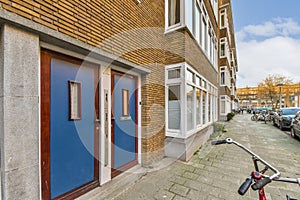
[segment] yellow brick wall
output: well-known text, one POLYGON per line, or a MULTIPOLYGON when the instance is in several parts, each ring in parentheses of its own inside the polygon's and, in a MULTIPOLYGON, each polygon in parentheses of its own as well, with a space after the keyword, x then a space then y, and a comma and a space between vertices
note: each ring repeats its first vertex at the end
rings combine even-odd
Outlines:
MULTIPOLYGON (((151 162, 163 156, 165 129, 164 109, 165 105, 165 88, 164 65, 182 62, 186 61, 197 69, 202 75, 207 76, 212 83, 217 84, 216 76, 209 62, 204 56, 199 47, 195 45, 185 29, 181 30, 176 33, 164 34, 164 0, 143 0, 141 4, 136 4, 134 0, 23 0, 0 0, 0 8, 12 12, 49 28, 96 47, 100 47, 101 49, 147 68, 151 70, 151 74, 142 76, 142 153, 149 154, 142 159, 145 165, 151 164, 151 162)), ((204 0, 208 10, 208 15, 212 16, 212 9, 208 0, 204 0)), ((216 23, 213 19, 212 23, 216 33, 218 33, 216 23)))

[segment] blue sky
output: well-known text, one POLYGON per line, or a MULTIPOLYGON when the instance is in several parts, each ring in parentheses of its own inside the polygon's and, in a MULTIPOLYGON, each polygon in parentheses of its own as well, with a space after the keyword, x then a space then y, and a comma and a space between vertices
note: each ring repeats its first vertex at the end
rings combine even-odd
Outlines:
POLYGON ((300 82, 300 52, 300 0, 232 0, 233 15, 234 21, 234 26, 237 46, 238 62, 239 69, 237 81, 237 87, 255 86, 270 74, 278 74, 286 76, 292 79, 295 83, 300 82))

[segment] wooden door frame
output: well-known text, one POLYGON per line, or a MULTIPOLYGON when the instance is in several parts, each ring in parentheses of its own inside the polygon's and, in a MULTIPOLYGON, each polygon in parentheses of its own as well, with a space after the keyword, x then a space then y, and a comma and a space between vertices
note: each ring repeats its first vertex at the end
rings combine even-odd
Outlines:
POLYGON ((136 76, 115 70, 112 69, 111 72, 111 106, 111 134, 111 144, 112 142, 111 149, 111 178, 113 178, 132 167, 138 164, 138 77, 136 76), (129 77, 134 79, 135 83, 135 92, 134 90, 135 98, 135 159, 132 161, 124 165, 117 169, 114 169, 114 127, 115 123, 113 119, 114 119, 114 81, 115 81, 114 77, 115 75, 123 77, 129 77))
MULTIPOLYGON (((78 65, 84 64, 90 66, 95 67, 95 78, 94 84, 96 89, 95 94, 95 119, 99 119, 99 83, 98 81, 99 65, 68 56, 59 53, 44 49, 41 49, 41 91, 41 135, 40 139, 41 147, 41 161, 40 159, 41 167, 41 179, 42 199, 46 200, 51 199, 50 189, 51 185, 50 180, 50 125, 50 103, 51 96, 50 92, 51 86, 51 59, 54 58, 78 65)), ((55 200, 66 199, 73 199, 99 186, 99 136, 98 131, 95 123, 94 130, 94 145, 95 149, 94 156, 94 180, 70 191, 55 198, 55 200)))

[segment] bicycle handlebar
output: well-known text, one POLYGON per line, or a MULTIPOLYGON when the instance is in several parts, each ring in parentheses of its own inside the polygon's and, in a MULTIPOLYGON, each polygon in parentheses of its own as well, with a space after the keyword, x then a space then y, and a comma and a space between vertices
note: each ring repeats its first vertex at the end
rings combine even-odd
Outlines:
POLYGON ((212 145, 216 145, 223 144, 227 143, 226 140, 218 140, 216 141, 212 141, 212 145))
POLYGON ((238 191, 238 192, 240 195, 244 195, 248 190, 250 186, 252 183, 252 177, 249 177, 249 179, 248 177, 240 187, 238 191))
POLYGON ((259 180, 250 187, 254 190, 257 190, 262 188, 273 180, 270 179, 270 177, 266 177, 264 178, 260 180, 259 180))
POLYGON ((238 192, 240 195, 244 195, 247 191, 249 189, 250 185, 253 190, 258 190, 262 188, 269 183, 273 181, 279 181, 283 182, 296 183, 300 186, 300 178, 281 178, 280 176, 280 172, 274 167, 265 161, 246 147, 241 144, 237 143, 239 142, 234 141, 230 138, 226 138, 225 140, 221 140, 213 141, 211 143, 212 145, 227 144, 234 144, 241 148, 248 153, 253 156, 253 160, 258 161, 262 163, 266 166, 267 169, 271 169, 274 173, 274 174, 270 176, 264 175, 264 172, 258 172, 262 178, 263 179, 257 180, 253 185, 252 182, 253 178, 252 176, 246 179, 239 189, 238 192))
POLYGON ((220 140, 212 141, 211 145, 228 144, 234 144, 242 149, 254 157, 259 161, 265 165, 275 173, 271 176, 267 176, 262 174, 263 178, 264 176, 265 178, 257 182, 256 186, 252 186, 255 188, 258 187, 258 189, 271 182, 272 180, 276 181, 280 181, 294 183, 298 183, 300 186, 300 179, 282 178, 280 178, 280 173, 276 168, 271 165, 254 153, 249 149, 243 145, 235 141, 230 138, 226 138, 225 140, 220 140), (260 185, 261 187, 259 187, 260 185), (267 178, 269 179, 266 179, 267 178))
MULTIPOLYGON (((212 144, 212 145, 219 144, 234 144, 239 147, 241 148, 248 153, 254 157, 259 161, 270 168, 274 173, 270 178, 272 180, 280 177, 280 172, 274 167, 261 158, 253 152, 243 145, 235 141, 230 138, 226 138, 225 141, 227 142, 224 142, 224 140, 213 141, 212 144)), ((264 175, 263 175, 264 177, 266 176, 264 175)))

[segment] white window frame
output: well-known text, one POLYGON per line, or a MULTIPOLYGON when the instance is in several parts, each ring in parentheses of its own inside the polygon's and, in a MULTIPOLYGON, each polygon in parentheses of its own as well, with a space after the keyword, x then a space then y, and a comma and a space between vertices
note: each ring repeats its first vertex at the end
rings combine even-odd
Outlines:
POLYGON ((201 75, 188 64, 184 62, 167 66, 166 65, 165 72, 166 88, 165 91, 165 106, 166 136, 180 138, 186 138, 198 132, 209 125, 217 120, 218 107, 213 103, 214 99, 217 99, 218 92, 218 88, 212 84, 201 75), (181 112, 180 130, 169 129, 168 122, 168 91, 170 85, 180 85, 180 99, 181 103, 180 112, 181 112), (193 128, 190 130, 188 130, 187 113, 187 98, 186 94, 187 90, 187 86, 193 86, 193 107, 195 111, 192 116, 193 120, 193 128), (181 74, 180 78, 168 79, 168 71, 175 68, 181 68, 181 74), (196 89, 200 89, 200 124, 197 124, 197 120, 196 101, 197 101, 196 94, 196 89), (205 103, 205 113, 206 123, 203 124, 203 103, 202 101, 203 97, 203 92, 206 92, 205 103), (192 80, 188 80, 188 71, 193 74, 192 80), (210 110, 208 110, 208 101, 210 101, 210 110), (208 99, 209 93, 210 95, 211 99, 208 99), (208 120, 208 116, 210 116, 210 120, 208 120), (200 82, 196 80, 199 78, 200 82), (210 112, 210 115, 207 113, 210 112))
POLYGON ((220 10, 220 29, 226 28, 227 26, 227 11, 224 7, 224 9, 220 10), (222 25, 222 17, 224 17, 224 25, 222 25))
POLYGON ((220 58, 225 58, 226 56, 226 45, 227 41, 226 43, 226 38, 221 38, 220 41, 220 58), (224 52, 222 52, 222 45, 224 45, 224 52))
POLYGON ((227 115, 230 111, 231 113, 230 107, 231 109, 231 101, 230 97, 229 97, 226 95, 220 95, 220 115, 222 116, 227 115), (224 109, 224 112, 222 112, 222 102, 224 102, 224 107, 225 105, 224 109))
POLYGON ((184 11, 184 1, 182 0, 180 0, 180 22, 176 24, 172 25, 169 25, 169 0, 165 0, 165 33, 171 32, 179 29, 185 26, 184 17, 185 12, 184 11))

